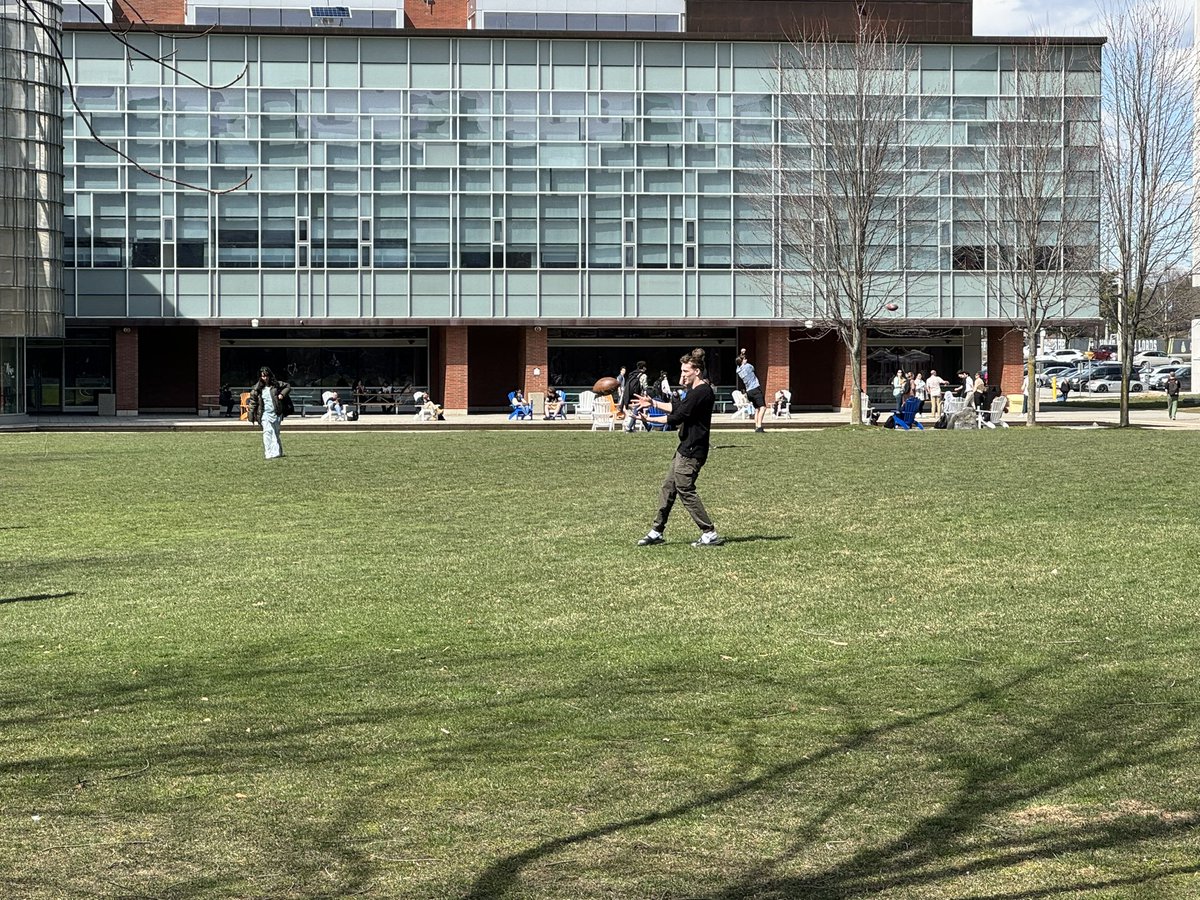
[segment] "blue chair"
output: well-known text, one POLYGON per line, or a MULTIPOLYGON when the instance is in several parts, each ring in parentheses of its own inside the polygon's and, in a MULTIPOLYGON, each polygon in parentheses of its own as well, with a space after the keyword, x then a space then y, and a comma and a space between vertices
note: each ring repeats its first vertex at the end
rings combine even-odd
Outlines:
POLYGON ((507 394, 509 403, 512 410, 507 418, 510 420, 532 419, 532 405, 525 402, 523 397, 521 401, 517 401, 516 396, 517 391, 512 391, 507 394))
POLYGON ((905 401, 901 410, 894 414, 893 419, 896 429, 909 430, 914 427, 918 430, 924 430, 922 425, 915 419, 922 405, 920 398, 910 397, 905 401))

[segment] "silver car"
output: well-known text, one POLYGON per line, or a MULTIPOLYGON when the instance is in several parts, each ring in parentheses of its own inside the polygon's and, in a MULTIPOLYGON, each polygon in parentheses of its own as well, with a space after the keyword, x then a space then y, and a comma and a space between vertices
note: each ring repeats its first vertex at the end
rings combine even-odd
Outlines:
MULTIPOLYGON (((1119 392, 1122 380, 1120 374, 1105 374, 1086 383, 1086 391, 1094 393, 1119 392)), ((1130 393, 1136 393, 1145 390, 1145 385, 1140 380, 1130 379, 1130 393)))

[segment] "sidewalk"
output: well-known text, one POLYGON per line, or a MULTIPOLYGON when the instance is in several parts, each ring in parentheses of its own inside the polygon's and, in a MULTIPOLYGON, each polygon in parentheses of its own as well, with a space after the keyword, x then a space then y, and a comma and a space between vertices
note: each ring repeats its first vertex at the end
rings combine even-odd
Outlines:
MULTIPOLYGON (((448 414, 444 422, 419 422, 411 415, 368 414, 353 422, 323 422, 317 416, 289 417, 285 425, 287 432, 329 431, 350 432, 374 431, 517 430, 545 431, 590 430, 591 424, 588 418, 571 418, 567 420, 509 420, 505 413, 462 415, 448 414)), ((202 432, 255 427, 234 418, 179 414, 147 414, 135 416, 100 417, 88 414, 49 415, 0 418, 0 433, 27 432, 113 432, 163 431, 202 432)), ((1084 407, 1081 403, 1043 403, 1038 410, 1038 425, 1054 427, 1113 427, 1120 417, 1117 409, 1096 410, 1084 407)), ((849 412, 794 412, 791 418, 780 420, 768 416, 764 424, 768 432, 834 427, 849 424, 849 412)), ((1182 408, 1176 421, 1168 419, 1164 403, 1161 408, 1130 410, 1132 426, 1176 430, 1200 430, 1200 411, 1182 408)), ((713 420, 713 430, 752 430, 752 421, 732 418, 726 414, 715 414, 713 420)), ((1013 428, 1025 425, 1025 416, 1008 414, 1005 418, 1013 428)), ((932 427, 933 417, 926 414, 919 419, 928 430, 932 427)))

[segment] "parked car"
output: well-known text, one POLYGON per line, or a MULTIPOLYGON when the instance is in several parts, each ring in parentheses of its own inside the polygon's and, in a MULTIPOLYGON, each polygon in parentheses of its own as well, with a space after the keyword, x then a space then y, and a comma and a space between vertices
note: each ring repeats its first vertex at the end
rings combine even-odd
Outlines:
MULTIPOLYGON (((1086 383, 1086 391, 1100 393, 1119 392, 1122 381, 1120 373, 1112 374, 1107 374, 1091 380, 1086 383)), ((1145 390, 1145 386, 1140 380, 1130 379, 1130 393, 1136 393, 1145 390)))
POLYGON ((1089 350, 1091 354, 1091 359, 1098 361, 1107 361, 1115 359, 1115 352, 1102 346, 1089 350))
POLYGON ((1168 375, 1172 372, 1176 372, 1185 366, 1175 364, 1150 367, 1148 371, 1144 369, 1140 375, 1141 379, 1148 387, 1161 389, 1162 384, 1164 384, 1168 375))
POLYGON ((1133 367, 1139 368, 1148 363, 1154 365, 1181 364, 1182 360, 1159 350, 1149 350, 1136 354, 1133 358, 1133 367))
POLYGON ((1042 357, 1064 363, 1070 363, 1079 361, 1085 359, 1085 352, 1075 349, 1060 349, 1043 353, 1042 357))
POLYGON ((1078 368, 1075 373, 1068 377, 1071 390, 1076 391, 1087 390, 1087 383, 1115 376, 1118 380, 1121 375, 1121 367, 1120 363, 1102 362, 1088 362, 1078 368))
POLYGON ((1147 386, 1153 390, 1165 390, 1167 377, 1173 372, 1179 380, 1181 385, 1181 390, 1191 392, 1191 365, 1182 365, 1180 366, 1169 366, 1161 367, 1164 371, 1154 375, 1149 380, 1147 386))
POLYGON ((1048 366, 1036 375, 1036 382, 1039 387, 1048 387, 1053 379, 1061 379, 1069 376, 1069 374, 1075 371, 1074 366, 1048 366))

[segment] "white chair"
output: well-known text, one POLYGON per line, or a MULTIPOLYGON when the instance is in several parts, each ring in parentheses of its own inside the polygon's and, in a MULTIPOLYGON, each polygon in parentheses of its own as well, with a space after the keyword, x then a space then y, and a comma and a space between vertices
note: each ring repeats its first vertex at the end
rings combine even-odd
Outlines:
POLYGON ((943 412, 948 417, 952 417, 966 408, 967 402, 966 398, 949 395, 944 397, 943 406, 943 412))
POLYGON ((575 405, 575 414, 576 418, 585 417, 591 417, 596 397, 595 393, 591 391, 586 390, 580 393, 578 402, 575 405))
POLYGON ((754 414, 753 406, 749 404, 748 397, 741 391, 736 389, 732 391, 732 400, 735 408, 730 417, 732 419, 752 419, 754 414))
POLYGON ((348 420, 344 409, 337 398, 336 392, 330 391, 325 391, 322 395, 322 401, 325 407, 325 413, 320 417, 320 421, 335 421, 344 422, 348 420))
POLYGON ((593 398, 591 414, 592 421, 591 430, 604 430, 613 431, 615 427, 615 409, 611 401, 608 397, 593 398))
POLYGON ((979 412, 980 426, 994 429, 998 426, 1005 428, 1009 427, 1008 423, 1003 421, 1004 411, 1008 401, 1006 397, 1002 395, 994 399, 990 409, 988 418, 985 420, 982 409, 979 412))
POLYGON ((791 418, 791 409, 792 391, 784 389, 777 392, 776 397, 777 404, 773 404, 772 413, 773 417, 778 418, 791 418))

